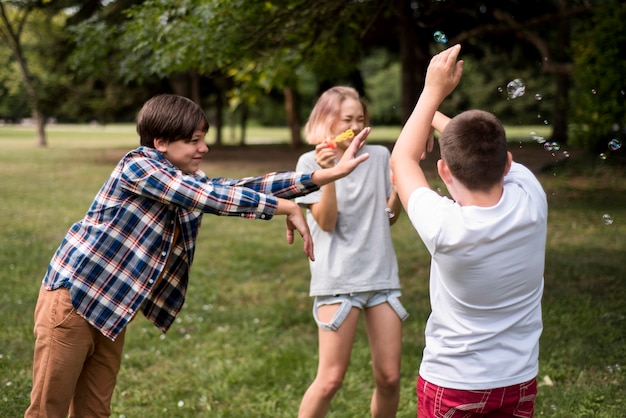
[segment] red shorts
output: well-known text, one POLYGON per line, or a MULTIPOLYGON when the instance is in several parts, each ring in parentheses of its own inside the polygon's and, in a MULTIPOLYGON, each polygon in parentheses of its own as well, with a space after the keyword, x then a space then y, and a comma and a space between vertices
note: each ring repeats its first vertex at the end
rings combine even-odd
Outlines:
POLYGON ((417 417, 422 418, 462 418, 478 417, 501 418, 508 417, 533 418, 535 400, 537 393, 537 385, 536 378, 524 383, 506 387, 484 390, 461 390, 444 388, 428 382, 419 375, 416 389, 418 400, 417 417))

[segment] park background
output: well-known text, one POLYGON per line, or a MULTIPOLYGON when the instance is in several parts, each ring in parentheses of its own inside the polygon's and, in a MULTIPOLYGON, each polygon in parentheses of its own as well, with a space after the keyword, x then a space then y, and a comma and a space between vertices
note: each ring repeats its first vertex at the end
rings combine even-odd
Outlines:
MULTIPOLYGON (((213 122, 208 139, 212 149, 201 167, 211 176, 238 177, 294 167, 297 156, 308 149, 300 134, 308 111, 321 91, 335 83, 356 86, 369 104, 374 128, 369 141, 391 147, 420 90, 429 56, 460 41, 466 66, 463 82, 443 107, 451 115, 472 106, 491 111, 505 122, 513 156, 533 169, 547 191, 550 209, 544 304, 545 331, 542 337, 537 416, 570 417, 626 417, 626 380, 622 369, 626 363, 626 267, 624 157, 626 31, 622 30, 626 9, 623 1, 319 1, 113 1, 0 1, 0 199, 0 376, 0 417, 20 417, 28 403, 32 355, 32 313, 40 281, 50 258, 69 226, 81 217, 120 156, 138 144, 132 121, 142 102, 156 93, 173 92, 190 97, 202 105, 213 122), (507 89, 513 80, 522 80, 515 91, 507 89)), ((131 326, 113 405, 113 417, 293 417, 302 394, 316 373, 316 330, 310 314, 308 265, 298 244, 286 246, 283 223, 205 217, 185 307, 175 327, 165 336, 140 317, 131 326)), ((404 215, 392 230, 401 270, 405 304, 411 315, 405 326, 400 418, 415 415, 414 386, 423 344, 423 328, 428 312, 428 255, 404 215)), ((361 328, 344 385, 333 402, 331 417, 367 417, 372 382, 366 338, 361 328)), ((436 153, 424 163, 436 187, 446 193, 433 170, 436 153)))

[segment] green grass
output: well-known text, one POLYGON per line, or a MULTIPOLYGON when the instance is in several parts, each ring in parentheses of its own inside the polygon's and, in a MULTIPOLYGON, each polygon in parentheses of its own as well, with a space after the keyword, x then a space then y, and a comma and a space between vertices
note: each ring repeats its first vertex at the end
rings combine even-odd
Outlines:
MULTIPOLYGON (((171 331, 165 336, 140 316, 131 324, 113 402, 113 417, 295 417, 300 399, 316 371, 316 329, 310 314, 308 265, 299 242, 290 247, 285 243, 283 219, 267 222, 205 216, 201 230, 186 305, 171 331)), ((581 169, 575 163, 539 175, 549 198, 550 209, 544 304, 544 331, 541 342, 539 382, 548 376, 552 384, 540 386, 535 415, 549 417, 623 417, 626 406, 626 199, 623 167, 595 162, 594 167, 581 169), (613 217, 611 226, 603 222, 604 213, 613 217)), ((21 417, 29 399, 33 342, 32 315, 40 282, 52 254, 70 225, 82 216, 122 150, 134 147, 137 139, 131 126, 108 126, 104 128, 58 126, 49 128, 49 148, 36 148, 32 129, 0 127, 0 318, 0 417, 21 417)), ((428 254, 404 215, 392 229, 404 288, 403 302, 411 314, 404 326, 400 417, 415 417, 415 380, 423 346, 423 330, 428 311, 428 254)), ((366 337, 361 323, 345 383, 333 401, 330 417, 367 417, 372 381, 366 337)), ((218 165, 211 172, 224 169, 231 175, 248 175, 247 167, 218 165)), ((256 128, 249 130, 250 138, 275 137, 277 133, 256 128)), ((520 137, 534 129, 518 128, 520 137)), ((395 132, 392 127, 381 139, 395 132)))

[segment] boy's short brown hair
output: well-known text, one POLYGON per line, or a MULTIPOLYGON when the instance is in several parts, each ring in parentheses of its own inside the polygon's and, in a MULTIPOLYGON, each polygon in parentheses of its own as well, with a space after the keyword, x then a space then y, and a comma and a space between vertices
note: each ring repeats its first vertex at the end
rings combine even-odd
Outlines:
POLYGON ((140 145, 154 148, 154 139, 159 138, 171 142, 182 140, 188 140, 192 138, 194 131, 201 130, 208 133, 209 123, 204 111, 193 101, 185 97, 172 94, 162 94, 149 99, 142 107, 137 116, 136 130, 140 138, 140 145))
POLYGON ((441 157, 450 169, 451 174, 470 190, 475 191, 486 191, 502 180, 508 159, 506 135, 504 128, 498 119, 491 113, 480 110, 468 110, 451 119, 439 138, 441 157))

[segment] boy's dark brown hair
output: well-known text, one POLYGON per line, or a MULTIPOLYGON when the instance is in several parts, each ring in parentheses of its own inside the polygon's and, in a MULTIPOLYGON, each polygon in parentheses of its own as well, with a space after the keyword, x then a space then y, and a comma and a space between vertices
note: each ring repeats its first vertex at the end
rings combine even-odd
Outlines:
POLYGON ((208 133, 209 123, 204 111, 193 101, 185 97, 172 94, 162 94, 152 98, 143 105, 137 116, 136 130, 140 138, 140 144, 147 147, 154 148, 154 139, 160 138, 170 142, 181 140, 190 140, 197 129, 208 133))
POLYGON ((451 174, 470 190, 475 191, 486 191, 502 180, 508 159, 506 135, 504 128, 498 119, 491 113, 479 110, 470 110, 461 113, 451 119, 439 138, 441 157, 449 167, 451 174))

